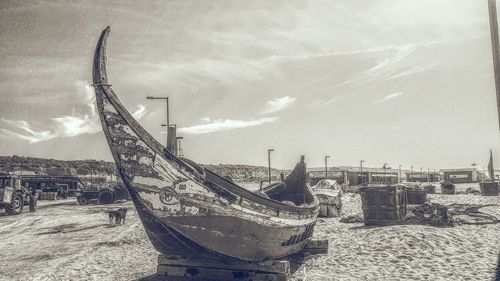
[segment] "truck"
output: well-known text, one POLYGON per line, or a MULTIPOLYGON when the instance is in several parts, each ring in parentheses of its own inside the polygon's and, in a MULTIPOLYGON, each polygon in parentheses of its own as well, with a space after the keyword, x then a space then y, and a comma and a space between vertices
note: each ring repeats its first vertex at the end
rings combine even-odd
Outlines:
POLYGON ((79 178, 74 176, 58 176, 36 175, 24 175, 20 176, 22 185, 36 190, 37 192, 44 193, 51 193, 55 194, 55 199, 66 199, 67 197, 71 197, 76 196, 76 191, 83 186, 83 185, 79 178))
POLYGON ((96 202, 100 204, 110 204, 114 203, 118 201, 125 201, 131 199, 127 189, 120 181, 116 182, 110 182, 105 178, 93 178, 91 182, 88 182, 86 186, 82 186, 81 188, 77 190, 76 195, 77 200, 80 205, 86 205, 92 202, 96 202))
POLYGON ((5 209, 5 213, 8 215, 15 215, 20 214, 25 206, 29 206, 29 211, 32 212, 36 211, 37 202, 34 190, 21 185, 21 180, 19 176, 12 175, 0 175, 0 209, 5 209))

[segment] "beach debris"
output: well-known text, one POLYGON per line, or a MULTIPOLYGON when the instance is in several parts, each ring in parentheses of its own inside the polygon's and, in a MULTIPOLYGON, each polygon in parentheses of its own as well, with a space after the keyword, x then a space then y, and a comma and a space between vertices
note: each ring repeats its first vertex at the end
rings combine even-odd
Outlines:
POLYGON ((467 187, 465 191, 461 191, 456 193, 459 194, 468 194, 477 195, 481 195, 481 191, 478 190, 472 187, 467 187))
POLYGON ((493 207, 491 206, 499 207, 499 205, 491 204, 462 204, 456 203, 448 206, 449 210, 449 213, 455 217, 457 222, 461 224, 475 224, 479 225, 500 223, 500 219, 495 216, 479 210, 485 207, 493 207))
POLYGON ((405 223, 414 224, 425 224, 435 226, 454 226, 455 222, 453 218, 449 214, 447 206, 440 204, 427 202, 423 204, 416 207, 411 210, 411 215, 408 215, 405 219, 405 223))

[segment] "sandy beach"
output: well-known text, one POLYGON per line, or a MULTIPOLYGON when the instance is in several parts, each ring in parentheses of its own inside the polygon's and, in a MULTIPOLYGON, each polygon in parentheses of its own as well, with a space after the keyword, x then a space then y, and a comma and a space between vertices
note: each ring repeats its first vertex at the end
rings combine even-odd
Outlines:
MULTIPOLYGON (((124 204, 81 206, 73 199, 58 201, 40 201, 40 209, 34 213, 25 212, 18 216, 0 216, 0 260, 7 261, 0 263, 0 280, 132 280, 150 276, 155 273, 157 253, 148 240, 131 202, 124 203, 129 209, 125 226, 109 227, 106 210, 119 208, 124 204)), ((309 257, 294 273, 290 280, 494 280, 497 260, 500 252, 500 224, 466 225, 444 228, 420 225, 401 225, 382 227, 366 227, 361 223, 341 223, 338 218, 319 219, 314 234, 315 238, 330 239, 329 255, 309 257)), ((433 194, 429 196, 431 202, 445 204, 462 203, 488 205, 496 204, 480 210, 500 218, 500 198, 466 194, 450 195, 433 194)), ((343 215, 361 214, 360 195, 348 193, 343 196, 343 215)))

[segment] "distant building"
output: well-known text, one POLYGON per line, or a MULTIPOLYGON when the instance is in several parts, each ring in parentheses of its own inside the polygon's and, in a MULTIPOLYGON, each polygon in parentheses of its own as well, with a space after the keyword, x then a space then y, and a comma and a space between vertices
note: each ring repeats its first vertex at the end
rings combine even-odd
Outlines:
POLYGON ((451 181, 453 183, 469 183, 478 182, 484 180, 486 177, 486 175, 478 170, 471 168, 464 168, 460 169, 443 169, 439 170, 443 173, 443 179, 451 181))
POLYGON ((441 181, 442 177, 440 173, 438 172, 425 172, 406 171, 406 181, 409 182, 436 182, 441 181))
POLYGON ((387 183, 394 184, 399 182, 399 174, 398 170, 394 169, 373 168, 363 167, 362 172, 360 167, 341 166, 339 167, 329 167, 328 173, 325 172, 325 168, 308 168, 309 181, 311 185, 316 184, 319 180, 327 178, 336 180, 339 184, 358 185, 368 183, 387 183))

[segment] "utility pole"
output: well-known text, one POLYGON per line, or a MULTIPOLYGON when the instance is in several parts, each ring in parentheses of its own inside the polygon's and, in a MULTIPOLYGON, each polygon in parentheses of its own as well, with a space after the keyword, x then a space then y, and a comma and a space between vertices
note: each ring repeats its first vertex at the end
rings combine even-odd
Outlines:
POLYGON ((360 172, 363 172, 363 164, 364 160, 360 160, 360 172))
POLYGON ((411 172, 410 175, 413 182, 414 180, 413 171, 413 167, 414 167, 412 164, 411 168, 411 172))
POLYGON ((428 167, 427 172, 427 182, 430 182, 430 170, 428 167))
POLYGON ((499 122, 500 127, 500 53, 499 38, 498 25, 496 5, 496 0, 489 0, 488 3, 489 16, 490 26, 491 40, 493 60, 494 73, 496 94, 497 107, 497 111, 499 122))
POLYGON ((384 169, 384 179, 386 182, 387 184, 387 167, 388 163, 384 163, 383 167, 384 169))
POLYGON ((400 164, 399 167, 399 181, 401 184, 402 180, 402 173, 401 169, 403 165, 400 164))
POLYGON ((326 156, 324 157, 325 163, 325 179, 328 179, 328 170, 327 161, 330 156, 326 156))
POLYGON ((271 161, 270 156, 272 151, 274 151, 274 149, 268 149, 268 176, 269 186, 271 183, 271 161))
POLYGON ((166 148, 168 144, 169 134, 170 123, 169 120, 169 98, 167 97, 159 97, 147 96, 146 98, 150 100, 165 100, 166 102, 166 140, 166 146, 165 146, 166 148))

